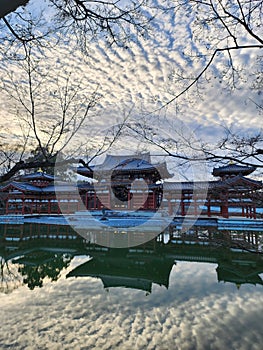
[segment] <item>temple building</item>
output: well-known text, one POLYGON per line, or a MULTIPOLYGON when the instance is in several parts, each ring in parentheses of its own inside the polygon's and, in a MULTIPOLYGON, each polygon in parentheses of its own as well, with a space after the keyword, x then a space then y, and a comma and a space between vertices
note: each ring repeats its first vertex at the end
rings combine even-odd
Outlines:
MULTIPOLYGON (((96 178, 95 191, 94 188, 87 188, 86 197, 82 199, 88 209, 100 209, 105 206, 107 209, 150 210, 157 210, 161 204, 162 198, 162 186, 161 182, 165 179, 172 177, 167 168, 166 162, 153 164, 151 162, 150 152, 142 154, 125 156, 107 155, 104 162, 96 166, 85 167, 81 166, 77 170, 79 174, 92 179, 96 178)), ((80 190, 85 192, 85 184, 80 190)))
POLYGON ((251 166, 242 166, 235 164, 214 168, 212 173, 217 179, 207 182, 197 181, 174 182, 165 162, 159 163, 152 163, 150 153, 144 153, 130 156, 107 155, 103 163, 98 165, 80 166, 76 169, 78 174, 85 177, 88 181, 78 181, 78 193, 74 192, 70 183, 57 180, 54 186, 54 176, 47 174, 40 169, 35 173, 18 176, 8 183, 0 187, 0 195, 2 206, 2 214, 61 214, 60 207, 63 201, 63 213, 73 213, 84 206, 89 210, 129 210, 133 211, 142 210, 155 211, 159 209, 167 211, 170 216, 194 216, 199 215, 224 217, 239 216, 250 218, 258 218, 257 207, 262 206, 262 182, 254 180, 248 177, 256 168, 251 166))
POLYGON ((107 209, 146 210, 156 210, 160 208, 168 210, 169 215, 194 215, 221 216, 227 218, 231 215, 252 218, 257 218, 256 208, 262 199, 262 182, 246 177, 255 171, 256 167, 231 164, 222 167, 214 168, 212 174, 218 179, 207 182, 193 182, 189 181, 183 182, 173 182, 168 180, 173 176, 168 171, 166 163, 152 164, 150 154, 146 153, 138 156, 118 156, 107 155, 104 163, 86 168, 82 166, 78 168, 78 173, 91 179, 97 178, 95 189, 91 188, 87 189, 83 201, 88 209, 99 209, 103 207, 107 209), (201 200, 205 192, 206 198, 201 200))
POLYGON ((206 182, 168 182, 163 184, 169 194, 168 197, 168 206, 170 214, 174 213, 174 208, 177 207, 177 214, 182 216, 189 215, 205 214, 209 217, 215 215, 227 218, 230 216, 240 216, 250 218, 257 218, 256 210, 260 202, 262 207, 262 192, 263 186, 261 181, 254 180, 245 176, 250 174, 257 168, 246 166, 241 166, 234 164, 230 164, 226 166, 214 168, 212 174, 218 178, 217 180, 206 182), (202 209, 201 214, 199 206, 200 198, 204 192, 207 190, 206 199, 202 205, 202 209))
POLYGON ((131 251, 123 249, 111 250, 102 253, 99 249, 96 251, 94 246, 93 250, 88 250, 92 257, 91 260, 80 265, 67 274, 67 278, 95 277, 101 280, 105 289, 120 287, 142 290, 148 293, 151 293, 153 284, 165 287, 167 290, 169 287, 169 279, 171 271, 175 263, 173 257, 160 254, 154 254, 154 250, 147 250, 143 248, 139 249, 139 253, 135 250, 131 251))
POLYGON ((62 182, 57 186, 55 192, 54 180, 54 176, 46 173, 40 169, 36 172, 19 176, 18 176, 12 181, 0 187, 0 196, 2 204, 2 213, 7 214, 61 214, 58 198, 57 200, 56 191, 61 192, 64 199, 68 204, 68 212, 73 212, 78 209, 78 201, 67 182, 62 182))

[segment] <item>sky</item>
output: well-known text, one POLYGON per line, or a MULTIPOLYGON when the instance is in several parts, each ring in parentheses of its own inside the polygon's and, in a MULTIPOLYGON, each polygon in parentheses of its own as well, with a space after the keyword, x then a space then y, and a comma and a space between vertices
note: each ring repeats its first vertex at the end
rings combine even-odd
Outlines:
MULTIPOLYGON (((204 142, 211 143, 217 141, 222 137, 225 127, 230 127, 238 133, 248 134, 257 132, 262 126, 262 115, 259 114, 254 101, 259 103, 262 97, 257 90, 251 89, 254 77, 253 72, 258 69, 257 51, 241 51, 232 57, 239 68, 245 69, 246 80, 240 79, 237 88, 233 90, 227 88, 226 78, 220 77, 226 57, 219 56, 206 74, 207 80, 198 85, 199 91, 194 88, 177 100, 164 107, 185 85, 177 80, 180 73, 191 77, 198 74, 202 68, 201 62, 191 58, 196 55, 202 55, 206 50, 196 35, 195 20, 194 14, 187 15, 180 9, 177 13, 170 11, 158 14, 153 22, 148 36, 136 38, 124 47, 110 46, 101 38, 88 44, 88 53, 83 54, 72 37, 68 36, 54 48, 42 50, 44 59, 40 57, 39 65, 43 71, 49 71, 49 76, 41 88, 45 91, 38 95, 39 128, 49 124, 54 118, 55 110, 54 101, 48 102, 56 92, 55 82, 59 79, 62 84, 71 73, 71 81, 80 85, 82 93, 78 95, 78 104, 81 99, 96 90, 100 97, 98 104, 90 113, 90 117, 70 142, 69 147, 77 148, 80 139, 86 146, 111 127, 121 122, 128 116, 128 122, 143 122, 155 128, 161 136, 167 134, 176 139, 178 130, 184 129, 183 133, 186 138, 201 138, 204 142)), ((16 107, 3 90, 0 90, 0 117, 1 135, 8 143, 10 139, 21 142, 21 121, 18 122, 17 111, 21 107, 16 107)), ((111 153, 119 151, 135 153, 139 150, 145 150, 145 146, 133 137, 116 144, 111 153)), ((7 62, 0 69, 1 78, 10 82, 10 71, 14 72, 16 87, 23 81, 19 66, 7 62)), ((44 7, 43 2, 32 0, 26 9, 36 13, 39 9, 39 3, 44 7)), ((48 20, 50 14, 50 8, 45 13, 48 20)), ((153 1, 158 4, 160 0, 153 1)))

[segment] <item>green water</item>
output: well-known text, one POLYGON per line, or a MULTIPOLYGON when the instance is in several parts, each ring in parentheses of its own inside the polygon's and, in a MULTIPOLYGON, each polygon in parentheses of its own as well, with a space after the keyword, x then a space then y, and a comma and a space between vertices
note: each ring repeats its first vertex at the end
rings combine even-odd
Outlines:
POLYGON ((1 320, 0 349, 161 349, 262 349, 263 335, 263 255, 261 251, 262 236, 258 233, 242 234, 215 232, 208 234, 202 231, 181 235, 179 231, 171 243, 163 244, 162 239, 149 242, 142 246, 123 249, 115 249, 96 246, 62 227, 35 225, 1 226, 1 275, 0 314, 1 320))

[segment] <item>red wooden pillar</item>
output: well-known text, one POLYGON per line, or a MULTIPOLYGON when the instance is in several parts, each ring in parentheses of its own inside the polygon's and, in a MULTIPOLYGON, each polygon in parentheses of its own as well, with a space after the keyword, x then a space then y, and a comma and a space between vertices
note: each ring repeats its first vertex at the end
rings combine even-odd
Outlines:
POLYGON ((228 218, 229 216, 229 212, 228 208, 229 210, 228 199, 228 195, 227 193, 223 193, 221 199, 221 214, 224 218, 228 218))
POLYGON ((151 194, 151 208, 153 211, 156 207, 155 202, 155 192, 153 189, 153 192, 151 194))
POLYGON ((221 207, 221 213, 224 218, 228 218, 229 216, 228 208, 228 204, 227 203, 223 203, 221 207))
POLYGON ((88 208, 91 209, 92 209, 93 194, 91 193, 89 193, 88 200, 88 208))

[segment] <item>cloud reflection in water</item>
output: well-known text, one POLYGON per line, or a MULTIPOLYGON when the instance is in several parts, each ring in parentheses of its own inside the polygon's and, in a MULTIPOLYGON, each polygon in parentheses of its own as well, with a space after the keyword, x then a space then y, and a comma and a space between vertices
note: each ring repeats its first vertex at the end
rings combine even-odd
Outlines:
POLYGON ((8 295, 1 297, 1 309, 0 313, 2 322, 0 340, 1 348, 34 349, 178 349, 260 349, 263 338, 261 328, 263 318, 261 306, 263 301, 262 286, 242 285, 239 290, 232 284, 216 282, 215 264, 177 262, 171 273, 169 289, 153 284, 152 294, 146 295, 145 291, 121 288, 104 289, 101 280, 89 277, 66 279, 64 275, 57 283, 46 283, 43 288, 32 291, 21 288, 8 295))

